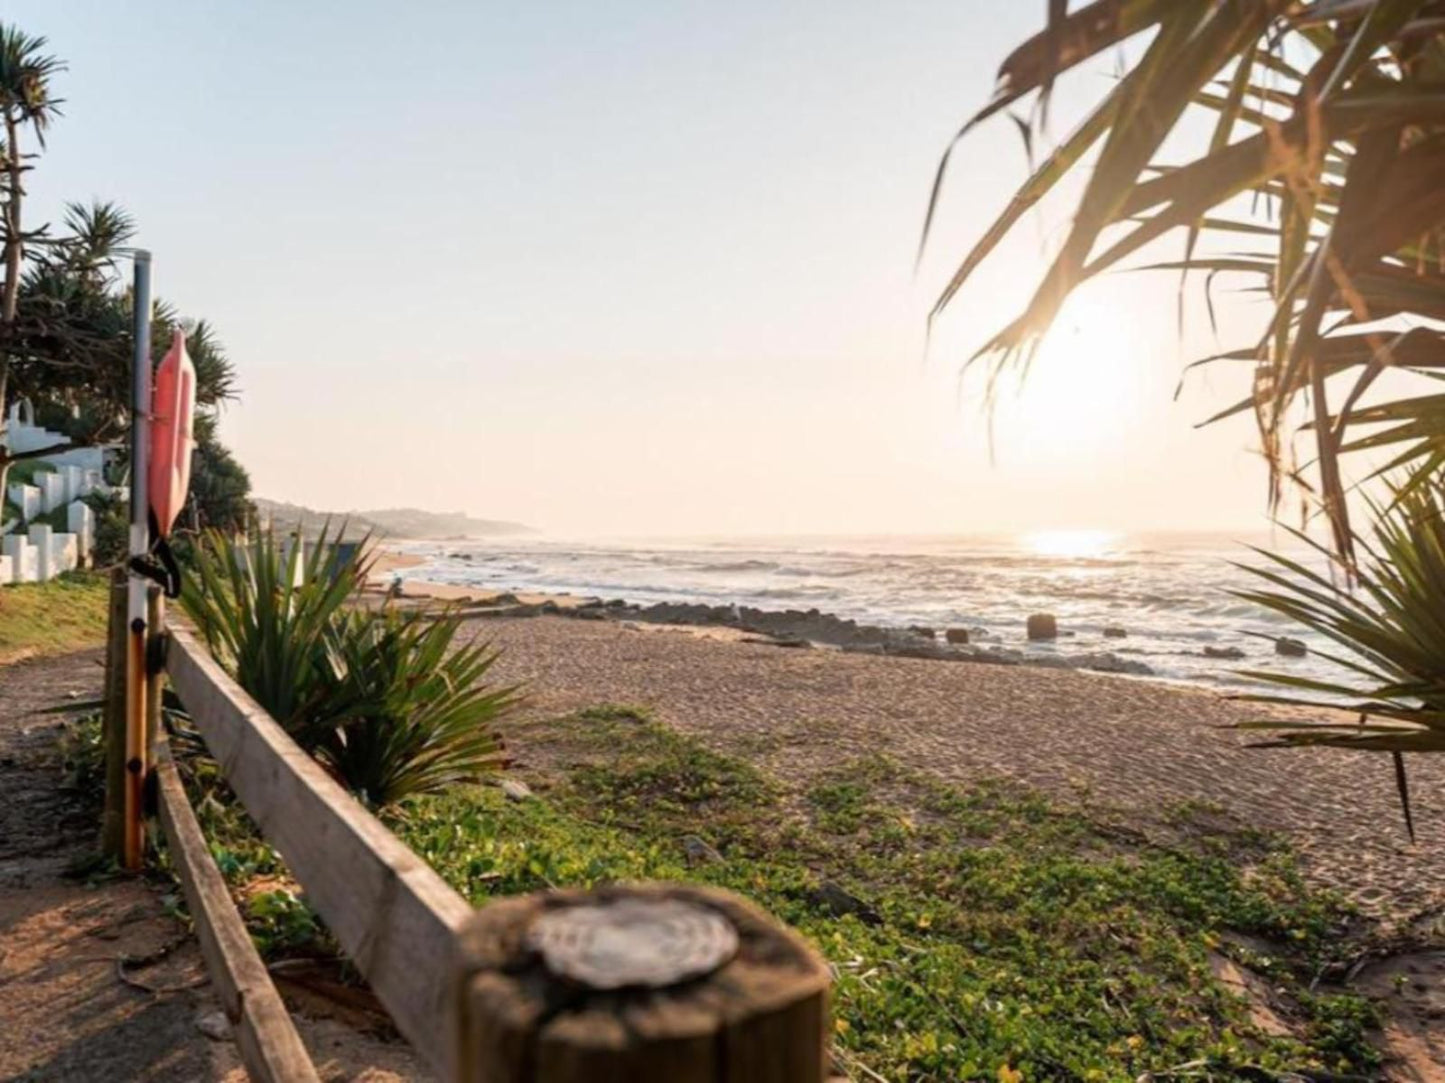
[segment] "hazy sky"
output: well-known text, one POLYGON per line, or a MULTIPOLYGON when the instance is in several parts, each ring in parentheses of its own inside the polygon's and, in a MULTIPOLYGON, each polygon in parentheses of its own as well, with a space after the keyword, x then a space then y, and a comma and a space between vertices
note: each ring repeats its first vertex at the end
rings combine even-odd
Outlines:
MULTIPOLYGON (((535 3, 28 2, 5 13, 71 63, 57 83, 66 112, 30 185, 40 211, 90 196, 119 199, 137 215, 162 295, 215 323, 238 367, 243 394, 222 425, 260 494, 332 509, 402 505, 457 509, 573 533, 956 532, 1068 527, 1240 529, 1262 525, 1264 482, 1248 421, 1198 432, 1191 425, 1244 386, 1223 370, 1171 402, 1181 363, 1213 346, 1199 310, 1179 343, 1172 276, 1113 275, 1072 304, 1022 396, 1006 394, 994 421, 994 457, 976 396, 956 394, 958 361, 1016 311, 1062 218, 1045 215, 986 267, 924 356, 924 316, 946 266, 1000 208, 1027 168, 1018 134, 1005 117, 990 124, 957 156, 934 254, 915 282, 911 261, 934 164, 957 123, 988 97, 999 58, 1042 23, 1046 4, 971 0, 535 3)), ((1053 131, 1105 87, 1103 70, 1061 86, 1053 131)))

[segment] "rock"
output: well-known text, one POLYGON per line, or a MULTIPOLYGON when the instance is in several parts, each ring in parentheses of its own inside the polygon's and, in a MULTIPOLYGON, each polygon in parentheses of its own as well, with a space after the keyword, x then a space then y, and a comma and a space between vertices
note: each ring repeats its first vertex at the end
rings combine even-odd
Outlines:
POLYGON ((1127 630, 1120 626, 1111 625, 1103 628, 1103 636, 1106 638, 1126 638, 1128 634, 1127 630))
POLYGON ((1111 652, 1080 654, 1064 660, 1068 666, 1100 672, 1141 676, 1150 676, 1154 674, 1153 669, 1145 663, 1130 659, 1122 658, 1111 652))
POLYGON ((693 866, 703 864, 721 863, 724 859, 718 850, 696 835, 688 835, 681 839, 688 866, 693 866))
POLYGON ((617 598, 606 601, 605 606, 610 609, 614 609, 627 608, 629 604, 625 599, 617 598))
POLYGON ((1308 651, 1306 644, 1299 640, 1288 637, 1279 637, 1275 642, 1275 650, 1277 654, 1289 657, 1302 657, 1307 655, 1308 651))
POLYGON ((967 629, 959 628, 951 628, 946 630, 945 634, 945 638, 948 643, 957 645, 961 644, 965 645, 970 642, 970 634, 967 629))
POLYGON ((520 604, 520 600, 514 593, 508 592, 502 592, 488 599, 486 604, 494 606, 516 605, 520 604))
POLYGON ((203 1014, 196 1018, 195 1023, 196 1029, 209 1039, 219 1042, 233 1040, 231 1025, 225 1013, 219 1010, 203 1014))
POLYGON ((852 914, 865 924, 872 925, 881 924, 881 916, 867 903, 832 881, 824 881, 811 894, 811 898, 814 903, 836 916, 852 914))
POLYGON ((544 614, 555 614, 559 612, 561 607, 554 601, 549 599, 542 602, 537 608, 538 612, 544 614))
POLYGON ((931 627, 919 625, 910 626, 910 631, 920 636, 931 639, 936 637, 935 629, 931 627))
POLYGON ((588 620, 608 620, 608 611, 603 606, 583 606, 568 610, 567 614, 577 619, 588 620))
POLYGON ((516 779, 507 778, 501 781, 500 788, 507 799, 519 802, 534 798, 533 792, 526 783, 516 779))
POLYGON ((770 638, 765 641, 770 645, 778 647, 806 649, 811 648, 812 644, 807 639, 797 636, 781 635, 770 638))
POLYGON ((1205 645, 1202 652, 1204 656, 1219 659, 1239 660, 1246 657, 1245 651, 1237 647, 1218 647, 1205 645))
POLYGON ((934 644, 905 644, 889 643, 884 646, 885 653, 890 656, 897 657, 934 660, 952 660, 955 656, 953 652, 942 646, 934 644))
POLYGON ((1049 640, 1057 638, 1058 634, 1057 620, 1054 615, 1046 613, 1030 615, 1027 619, 1027 636, 1029 640, 1049 640))

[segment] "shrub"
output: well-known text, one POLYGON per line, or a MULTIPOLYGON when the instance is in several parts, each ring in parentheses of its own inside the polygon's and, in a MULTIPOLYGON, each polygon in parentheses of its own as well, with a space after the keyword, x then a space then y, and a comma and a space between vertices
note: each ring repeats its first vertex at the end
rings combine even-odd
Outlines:
POLYGON ((255 531, 243 546, 216 532, 208 532, 193 553, 192 573, 184 581, 182 604, 199 629, 212 653, 231 671, 237 682, 304 747, 312 750, 317 720, 334 713, 337 680, 330 654, 329 632, 341 617, 343 605, 365 580, 368 563, 361 545, 351 550, 329 544, 325 530, 305 553, 298 543, 283 553, 271 531, 255 531))
POLYGON ((343 681, 336 694, 340 708, 315 736, 317 755, 364 800, 379 807, 412 795, 441 792, 454 784, 473 781, 499 767, 505 758, 492 724, 514 701, 515 689, 490 686, 483 680, 498 655, 485 643, 452 648, 461 621, 414 611, 407 613, 353 610, 335 624, 331 637, 333 657, 343 681))
POLYGON ((365 581, 370 562, 366 544, 331 544, 325 530, 303 555, 300 544, 283 554, 271 532, 255 532, 243 547, 214 531, 204 534, 194 553, 194 573, 187 579, 182 602, 216 656, 249 694, 359 798, 377 807, 409 795, 438 792, 455 783, 476 780, 500 766, 504 756, 493 725, 514 700, 515 690, 487 685, 485 678, 497 655, 485 644, 456 647, 458 619, 417 611, 372 610, 348 605, 365 581))
POLYGON ((129 503, 112 494, 93 492, 82 499, 91 508, 94 518, 94 534, 91 556, 92 565, 96 567, 107 567, 121 562, 127 557, 129 542, 129 503))

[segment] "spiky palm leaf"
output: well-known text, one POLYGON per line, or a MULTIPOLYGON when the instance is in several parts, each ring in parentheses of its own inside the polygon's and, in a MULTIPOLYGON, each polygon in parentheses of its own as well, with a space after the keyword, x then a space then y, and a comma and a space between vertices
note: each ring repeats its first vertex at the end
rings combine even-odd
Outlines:
POLYGON ((335 624, 330 638, 336 669, 343 676, 335 691, 338 706, 318 725, 317 754, 352 790, 373 806, 385 806, 408 796, 440 792, 459 783, 474 782, 501 767, 506 757, 494 723, 515 701, 515 689, 487 684, 486 675, 498 656, 486 643, 453 647, 462 623, 453 617, 416 612, 355 612, 335 624))
MULTIPOLYGON (((1246 568, 1270 586, 1238 595, 1288 617, 1335 642, 1344 652, 1325 655, 1348 675, 1334 682, 1266 671, 1250 671, 1245 675, 1294 690, 1294 694, 1255 694, 1240 698, 1331 711, 1332 719, 1322 722, 1262 720, 1242 724, 1239 728, 1270 731, 1274 736, 1261 747, 1318 745, 1392 752, 1396 784, 1409 835, 1415 837, 1403 753, 1445 751, 1445 485, 1439 475, 1418 475, 1396 489, 1396 499, 1387 507, 1375 506, 1374 542, 1354 538, 1365 558, 1351 589, 1288 558, 1260 550, 1274 566, 1246 568), (1339 719, 1340 710, 1350 710, 1357 721, 1339 719)), ((1301 532, 1295 535, 1325 553, 1301 532)))
MULTIPOLYGON (((1341 650, 1323 655, 1341 668, 1342 676, 1333 682, 1274 672, 1247 672, 1249 676, 1293 691, 1288 693, 1247 695, 1244 699, 1351 713, 1359 721, 1285 722, 1276 719, 1247 723, 1243 728, 1275 731, 1274 744, 1317 744, 1387 751, 1445 751, 1445 482, 1439 477, 1396 488, 1397 497, 1387 508, 1377 505, 1373 539, 1355 538, 1363 556, 1354 590, 1284 555, 1258 550, 1270 564, 1244 568, 1265 583, 1259 589, 1235 592, 1242 598, 1277 612, 1331 640, 1341 650)), ((1296 536, 1322 553, 1326 550, 1297 531, 1296 536)))
MULTIPOLYGON (((1419 396, 1391 406, 1360 408, 1360 399, 1386 367, 1399 367, 1390 350, 1397 335, 1365 326, 1388 316, 1445 318, 1445 118, 1445 3, 1440 0, 1096 0, 1073 12, 1051 4, 1049 25, 1003 61, 996 95, 958 134, 1036 90, 1044 93, 1060 74, 1118 43, 1150 30, 1154 37, 1122 79, 1021 186, 1004 212, 960 262, 938 297, 932 315, 939 315, 1022 215, 1100 146, 1065 238, 1024 312, 975 354, 1003 365, 1027 358, 1073 288, 1169 233, 1184 234, 1184 258, 1166 265, 1177 270, 1260 274, 1276 308, 1268 331, 1259 341, 1226 356, 1252 362, 1251 393, 1241 408, 1254 408, 1272 475, 1271 507, 1280 499, 1280 478, 1291 473, 1285 450, 1292 403, 1307 392, 1316 447, 1316 492, 1332 526, 1335 550, 1349 560, 1353 540, 1338 459, 1346 451, 1404 442, 1398 463, 1439 462, 1445 398, 1419 396), (1187 110, 1203 108, 1216 114, 1213 136, 1197 156, 1181 164, 1162 163, 1156 156, 1187 110), (1200 233, 1269 239, 1273 248, 1223 256, 1195 257, 1200 233), (1237 204, 1263 192, 1278 210, 1272 220, 1256 221, 1237 204), (1400 421, 1380 436, 1345 438, 1349 429, 1400 421), (1308 57, 1301 68, 1285 57, 1308 57)), ((1413 332, 1425 340, 1438 368, 1443 335, 1427 325, 1413 332)), ((944 154, 925 221, 926 243, 949 155, 944 154)))
POLYGON ((13 110, 18 120, 32 125, 43 146, 45 132, 57 112, 60 101, 52 96, 49 83, 52 76, 66 68, 64 62, 43 52, 49 43, 45 37, 28 35, 13 24, 0 23, 0 110, 13 110))
POLYGON ((186 580, 183 604, 217 658, 295 740, 328 767, 347 788, 376 807, 415 794, 437 792, 459 782, 474 781, 504 764, 505 756, 493 724, 515 700, 515 689, 487 684, 486 677, 497 656, 486 644, 455 645, 460 621, 433 613, 377 611, 348 605, 368 576, 371 562, 365 541, 351 548, 334 545, 326 529, 312 545, 281 548, 270 531, 256 531, 243 546, 214 530, 203 535, 196 551, 194 574, 186 580))
POLYGON ((256 531, 243 545, 216 531, 206 532, 196 547, 192 572, 185 578, 182 604, 214 655, 232 672, 238 683, 304 747, 314 748, 318 739, 317 718, 334 714, 335 691, 339 678, 334 669, 329 638, 346 602, 364 583, 370 564, 364 545, 351 550, 331 544, 326 528, 312 545, 291 544, 285 551, 271 531, 256 531))

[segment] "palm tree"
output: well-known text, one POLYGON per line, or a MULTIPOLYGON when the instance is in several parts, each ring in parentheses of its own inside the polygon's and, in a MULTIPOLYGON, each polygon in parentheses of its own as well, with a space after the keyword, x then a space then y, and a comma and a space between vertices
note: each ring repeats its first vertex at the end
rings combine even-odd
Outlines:
MULTIPOLYGON (((1047 26, 1003 60, 994 97, 961 128, 953 146, 977 124, 1036 92, 1041 124, 1053 84, 1062 73, 1133 37, 1153 33, 1137 59, 1015 193, 1005 210, 961 259, 938 297, 929 319, 942 313, 988 255, 1034 205, 1099 147, 1069 230, 1024 310, 973 355, 1001 367, 1027 360, 1072 289, 1169 235, 1184 239, 1180 258, 1151 264, 1181 272, 1181 288, 1192 271, 1254 275, 1274 305, 1262 337, 1203 361, 1245 362, 1253 369, 1248 393, 1217 417, 1253 410, 1270 470, 1270 507, 1277 510, 1284 477, 1296 478, 1330 526, 1331 546, 1319 548, 1344 570, 1343 584, 1280 557, 1258 572, 1269 586, 1247 595, 1336 641, 1347 677, 1335 684, 1306 682, 1286 674, 1254 674, 1293 689, 1353 702, 1359 725, 1263 722, 1280 743, 1345 745, 1392 752, 1409 823, 1402 751, 1445 750, 1445 547, 1445 392, 1445 168, 1445 0, 1096 0, 1071 13, 1066 0, 1050 0, 1047 26), (1373 544, 1359 538, 1351 523, 1340 457, 1371 448, 1393 453, 1372 476, 1400 470, 1387 500, 1370 506, 1376 520, 1373 544), (1192 107, 1213 113, 1213 135, 1182 163, 1160 161, 1160 148, 1192 107), (1387 369, 1412 393, 1391 401, 1366 403, 1366 395, 1387 369), (1287 452, 1296 423, 1314 440, 1314 461, 1303 470, 1287 452), (1245 247, 1227 255, 1196 256, 1197 241, 1209 233, 1245 247), (1273 213, 1261 218, 1250 211, 1259 201, 1273 213)), ((925 245, 949 162, 944 153, 922 231, 925 245)))
MULTIPOLYGON (((1000 366, 1027 359, 1072 289, 1169 234, 1183 235, 1182 258, 1155 267, 1258 275, 1275 306, 1267 333, 1221 357, 1254 363, 1250 393, 1225 414, 1253 408, 1271 471, 1271 508, 1279 502, 1282 477, 1296 475, 1286 456, 1292 404, 1308 399, 1307 429, 1315 441, 1314 488, 1340 560, 1350 563, 1354 545, 1338 458, 1349 451, 1394 446, 1399 454, 1386 466, 1425 465, 1424 478, 1445 465, 1445 399, 1436 383, 1408 398, 1363 407, 1361 399, 1386 368, 1439 378, 1445 366, 1445 335, 1427 321, 1445 319, 1445 5, 1437 0, 1097 0, 1070 14, 1064 0, 1051 0, 1048 26, 1002 62, 996 94, 956 137, 1035 91, 1044 103, 1058 75, 1127 39, 1153 31, 1150 41, 1119 81, 1017 190, 1006 209, 962 259, 937 299, 932 316, 942 313, 980 264, 1031 207, 1100 145, 1068 233, 1024 311, 975 354, 1000 366), (1183 164, 1158 161, 1161 146, 1191 107, 1215 114, 1213 137, 1183 164), (1204 233, 1268 243, 1230 256, 1196 257, 1196 241, 1204 233), (1266 222, 1248 215, 1247 196, 1262 197, 1275 212, 1266 222), (1387 331, 1372 325, 1388 316, 1411 326, 1387 331)), ((940 166, 924 227, 925 244, 949 157, 940 166)))
MULTIPOLYGON (((25 249, 28 238, 22 228, 23 180, 29 157, 21 146, 21 130, 28 125, 42 149, 44 145, 44 135, 57 111, 58 101, 51 96, 50 78, 65 67, 63 62, 45 52, 46 38, 29 36, 12 24, 0 23, 0 122, 3 126, 4 143, 0 148, 0 225, 3 229, 4 284, 0 292, 0 412, 6 404, 25 249)), ((0 500, 4 493, 10 458, 0 451, 0 500)), ((5 419, 0 413, 0 433, 5 419)))

